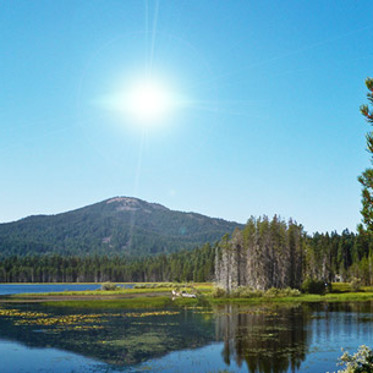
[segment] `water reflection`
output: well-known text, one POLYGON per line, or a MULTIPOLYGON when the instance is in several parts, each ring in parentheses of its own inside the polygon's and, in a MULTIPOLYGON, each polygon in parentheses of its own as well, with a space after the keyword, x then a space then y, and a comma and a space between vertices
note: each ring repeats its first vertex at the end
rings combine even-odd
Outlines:
POLYGON ((8 316, 0 316, 0 338, 16 342, 20 342, 29 347, 36 347, 55 348, 76 353, 117 367, 135 365, 146 360, 164 355, 169 352, 179 350, 204 346, 214 340, 213 319, 210 314, 195 313, 191 310, 173 310, 170 314, 162 315, 163 310, 136 310, 124 311, 120 309, 102 309, 95 310, 46 307, 38 305, 18 305, 14 308, 7 307, 8 310, 15 310, 8 316), (47 316, 29 318, 24 314, 34 312, 43 313, 47 316), (74 323, 75 315, 78 319, 78 323, 74 323), (83 320, 89 320, 88 324, 83 320))
POLYGON ((373 302, 357 302, 355 303, 343 303, 315 304, 312 308, 312 320, 313 340, 318 340, 325 339, 325 335, 328 335, 328 340, 331 345, 341 346, 341 336, 352 336, 361 341, 360 344, 371 344, 373 333, 371 326, 373 321, 373 302))
POLYGON ((222 314, 216 321, 216 334, 224 340, 224 348, 222 353, 226 364, 230 365, 232 358, 241 367, 245 361, 249 372, 254 373, 258 372, 265 373, 280 373, 297 370, 306 356, 309 344, 311 331, 306 327, 309 320, 308 314, 302 306, 288 308, 272 307, 240 308, 228 305, 218 311, 222 314))
MULTIPOLYGON (((164 364, 173 361, 179 372, 197 371, 206 372, 225 371, 259 373, 320 372, 336 370, 336 362, 342 346, 354 352, 359 344, 369 344, 373 337, 373 302, 359 303, 339 303, 284 306, 247 306, 227 305, 214 308, 201 308, 169 309, 166 313, 159 309, 145 310, 101 309, 46 307, 38 304, 10 305, 0 307, 0 339, 21 343, 25 346, 44 348, 46 359, 53 348, 78 354, 102 362, 103 371, 133 371, 145 364, 151 366, 150 371, 173 372, 171 368, 167 370, 164 364), (169 358, 172 352, 182 351, 183 361, 179 357, 169 358), (11 309, 19 311, 6 314, 11 309), (204 355, 203 351, 209 351, 208 357, 204 355)), ((57 367, 45 367, 52 372, 57 367)), ((5 350, 0 350, 0 354, 7 354, 5 350)))

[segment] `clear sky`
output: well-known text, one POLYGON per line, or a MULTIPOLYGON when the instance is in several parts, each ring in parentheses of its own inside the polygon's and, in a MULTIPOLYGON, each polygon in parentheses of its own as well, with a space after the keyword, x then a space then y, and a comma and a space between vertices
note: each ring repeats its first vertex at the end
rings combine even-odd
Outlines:
POLYGON ((228 1, 189 0, 179 1, 102 0, 82 1, 0 1, 0 222, 6 222, 37 214, 52 214, 77 208, 115 196, 133 196, 178 210, 191 211, 244 223, 251 216, 280 214, 284 218, 291 217, 304 225, 306 232, 354 229, 360 221, 360 186, 356 178, 369 164, 369 156, 365 149, 365 133, 370 129, 358 111, 360 104, 366 103, 365 77, 373 75, 373 2, 360 0, 228 1), (169 101, 162 118, 145 123, 129 113, 126 101, 137 82, 157 81, 169 101))

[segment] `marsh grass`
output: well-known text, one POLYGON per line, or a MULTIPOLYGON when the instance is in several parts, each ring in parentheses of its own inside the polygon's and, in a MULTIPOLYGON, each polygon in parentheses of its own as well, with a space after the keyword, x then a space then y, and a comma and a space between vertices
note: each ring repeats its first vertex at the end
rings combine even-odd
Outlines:
POLYGON ((153 287, 146 286, 138 288, 101 291, 102 290, 86 291, 72 291, 30 294, 19 294, 13 295, 9 298, 23 299, 27 303, 28 299, 37 298, 42 301, 44 305, 59 307, 104 308, 156 308, 173 306, 178 307, 184 307, 188 306, 230 303, 289 303, 312 302, 340 302, 373 300, 373 286, 363 286, 359 292, 353 292, 348 283, 333 283, 332 292, 324 295, 308 294, 301 294, 298 290, 286 289, 281 290, 271 289, 266 292, 253 291, 246 288, 240 288, 228 296, 222 293, 220 297, 216 297, 216 288, 210 283, 188 283, 182 284, 176 283, 158 283, 153 287), (171 294, 172 289, 184 290, 188 292, 192 291, 198 294, 198 299, 178 297, 172 301, 171 294), (58 300, 48 301, 48 297, 61 298, 58 300), (88 299, 80 299, 86 296, 88 299), (73 299, 63 299, 68 297, 73 299))
POLYGON ((12 298, 39 297, 47 297, 51 296, 56 297, 61 296, 59 297, 70 296, 101 296, 122 295, 126 295, 148 293, 159 293, 164 292, 171 291, 171 288, 163 287, 153 288, 152 289, 146 288, 137 289, 137 288, 130 289, 126 288, 126 289, 121 288, 116 290, 102 290, 78 291, 49 292, 43 293, 32 293, 16 294, 12 295, 12 298))
POLYGON ((293 297, 271 297, 273 298, 265 297, 241 298, 211 298, 210 302, 215 304, 234 303, 285 303, 318 302, 349 302, 366 301, 373 300, 373 292, 360 292, 356 293, 330 293, 325 295, 303 294, 299 296, 293 297))
POLYGON ((266 303, 270 302, 281 303, 308 302, 335 302, 362 301, 373 300, 373 286, 362 286, 359 292, 353 292, 349 283, 332 283, 332 292, 323 295, 313 294, 304 294, 295 289, 278 289, 272 288, 266 291, 253 290, 247 287, 239 287, 228 295, 224 290, 216 291, 220 288, 215 288, 211 293, 209 298, 210 302, 215 304, 230 303, 266 303))
POLYGON ((178 298, 173 301, 170 297, 164 296, 157 296, 153 297, 142 297, 123 299, 82 300, 50 301, 41 302, 42 305, 50 307, 72 307, 81 308, 104 309, 111 309, 109 308, 118 309, 153 308, 176 307, 183 307, 196 305, 200 303, 199 299, 187 298, 178 298))
POLYGON ((63 301, 65 300, 54 302, 56 301, 50 301, 42 302, 42 306, 55 307, 69 307, 80 308, 103 309, 121 309, 144 308, 159 308, 166 307, 172 304, 170 297, 162 296, 157 297, 142 297, 123 299, 112 299, 98 300, 94 299, 90 300, 71 300, 63 301))

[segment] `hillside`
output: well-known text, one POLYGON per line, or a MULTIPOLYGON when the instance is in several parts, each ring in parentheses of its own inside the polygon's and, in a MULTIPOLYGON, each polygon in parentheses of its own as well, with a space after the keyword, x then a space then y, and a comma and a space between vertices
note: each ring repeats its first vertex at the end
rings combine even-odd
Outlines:
POLYGON ((56 253, 61 255, 110 254, 124 254, 131 257, 137 257, 174 252, 184 249, 189 249, 207 242, 213 242, 220 239, 225 233, 230 233, 237 227, 242 227, 240 224, 219 219, 212 218, 195 213, 188 213, 171 210, 159 204, 147 202, 139 199, 126 197, 117 197, 75 210, 55 215, 44 215, 32 216, 10 223, 0 224, 0 256, 56 253))

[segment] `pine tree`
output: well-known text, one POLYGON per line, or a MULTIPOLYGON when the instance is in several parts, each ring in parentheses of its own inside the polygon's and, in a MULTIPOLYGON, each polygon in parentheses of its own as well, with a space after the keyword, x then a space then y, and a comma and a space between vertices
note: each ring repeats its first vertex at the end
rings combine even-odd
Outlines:
MULTIPOLYGON (((367 168, 358 179, 363 186, 362 193, 362 208, 361 213, 363 217, 363 221, 366 226, 368 230, 373 231, 373 168, 367 168)), ((373 108, 366 105, 361 105, 360 110, 363 115, 370 124, 373 125, 373 108)), ((367 95, 368 100, 370 105, 373 106, 373 78, 367 78, 365 83, 369 91, 367 95)), ((366 136, 367 146, 367 150, 371 156, 371 161, 373 165, 373 132, 368 132, 366 136)))

